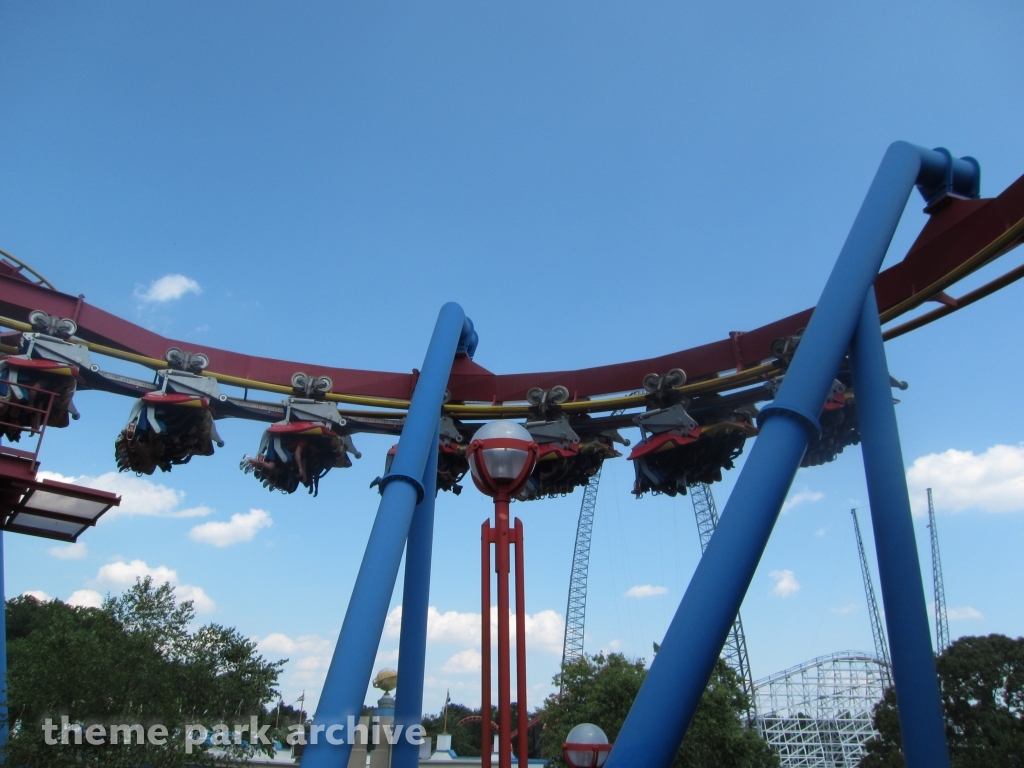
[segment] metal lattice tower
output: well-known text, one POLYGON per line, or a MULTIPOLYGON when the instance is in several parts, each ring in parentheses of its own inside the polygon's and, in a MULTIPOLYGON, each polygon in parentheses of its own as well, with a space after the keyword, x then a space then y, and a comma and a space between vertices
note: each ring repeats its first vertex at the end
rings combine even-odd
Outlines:
POLYGON ((876 656, 883 665, 883 672, 886 678, 887 685, 892 686, 891 673, 891 661, 886 636, 883 628, 873 583, 859 525, 858 517, 855 509, 851 509, 857 546, 872 632, 876 656))
POLYGON ((936 523, 932 493, 932 489, 928 487, 927 492, 929 522, 928 527, 930 532, 935 614, 935 640, 936 644, 935 653, 940 654, 950 645, 947 613, 936 523))
MULTIPOLYGON (((746 643, 740 614, 738 612, 733 625, 728 635, 722 650, 722 658, 738 675, 744 692, 748 697, 750 708, 747 719, 752 722, 756 720, 757 710, 755 692, 746 643)), ((716 506, 709 484, 699 483, 690 488, 690 494, 695 514, 699 535, 702 555, 705 550, 718 523, 718 515, 716 506)))
POLYGON ((593 523, 602 468, 600 465, 595 474, 591 476, 584 490, 577 529, 568 596, 562 663, 578 660, 583 654, 585 618, 588 572, 593 523))
POLYGON ((876 734, 871 721, 872 710, 888 684, 887 669, 881 661, 863 653, 842 652, 821 657, 758 681, 755 685, 759 724, 762 735, 779 755, 782 768, 855 768, 864 754, 863 743, 876 734))

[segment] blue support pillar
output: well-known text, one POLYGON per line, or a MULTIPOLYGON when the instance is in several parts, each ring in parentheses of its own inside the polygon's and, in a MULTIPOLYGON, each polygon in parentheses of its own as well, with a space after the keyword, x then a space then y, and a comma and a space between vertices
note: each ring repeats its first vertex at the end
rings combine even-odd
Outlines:
POLYGON ((427 496, 422 481, 429 456, 437 450, 435 435, 448 379, 457 349, 471 352, 477 339, 472 325, 457 303, 447 303, 441 309, 412 398, 391 470, 381 481, 381 499, 348 606, 317 709, 310 738, 303 757, 303 768, 345 768, 352 748, 348 738, 348 718, 359 719, 415 508, 427 496), (345 731, 333 733, 334 738, 345 743, 329 744, 323 727, 344 726, 345 731))
POLYGON ((889 640, 905 761, 908 768, 948 768, 950 764, 923 585, 887 364, 875 296, 872 289, 866 299, 851 352, 854 391, 889 640))
POLYGON ((774 403, 762 412, 762 429, 720 519, 720 523, 698 565, 606 764, 607 768, 668 768, 676 755, 760 559, 810 437, 819 434, 818 418, 841 362, 853 338, 864 305, 914 185, 919 185, 931 203, 946 192, 977 195, 978 163, 969 159, 953 160, 948 152, 923 149, 900 141, 889 146, 821 296, 774 403))
MULTIPOLYGON (((424 681, 435 499, 436 493, 437 451, 429 455, 423 479, 424 499, 416 508, 407 541, 398 669, 398 687, 396 701, 395 727, 401 726, 398 740, 392 751, 391 768, 419 768, 419 746, 410 742, 406 737, 409 727, 422 724, 424 681)), ((435 428, 435 445, 439 440, 439 434, 435 428)))

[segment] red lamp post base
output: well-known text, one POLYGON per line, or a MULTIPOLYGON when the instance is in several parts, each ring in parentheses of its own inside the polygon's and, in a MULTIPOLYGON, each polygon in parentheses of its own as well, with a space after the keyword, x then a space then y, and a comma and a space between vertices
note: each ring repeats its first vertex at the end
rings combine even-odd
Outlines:
POLYGON ((513 528, 509 526, 508 497, 502 494, 495 497, 495 527, 486 520, 481 527, 482 583, 482 694, 481 703, 482 725, 482 768, 491 768, 490 744, 492 732, 490 692, 491 686, 490 626, 491 592, 491 544, 495 547, 494 566, 497 577, 498 605, 498 768, 511 768, 512 747, 511 726, 509 595, 510 547, 515 544, 516 655, 517 659, 518 736, 519 768, 528 768, 528 723, 527 704, 523 527, 521 520, 515 519, 513 528))

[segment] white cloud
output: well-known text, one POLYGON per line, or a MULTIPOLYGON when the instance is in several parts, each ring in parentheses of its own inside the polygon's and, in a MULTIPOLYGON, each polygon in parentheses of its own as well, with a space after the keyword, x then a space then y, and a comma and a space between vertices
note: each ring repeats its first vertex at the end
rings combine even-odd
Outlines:
POLYGON ((610 640, 604 648, 600 649, 600 653, 607 655, 607 654, 621 651, 622 647, 622 642, 618 639, 610 640))
POLYGON ((316 634, 300 636, 293 639, 282 633, 273 633, 261 639, 255 638, 259 647, 260 652, 265 655, 272 654, 283 654, 288 656, 307 655, 325 656, 329 659, 333 649, 333 644, 328 640, 316 634))
POLYGON ((162 565, 151 568, 144 560, 136 559, 129 562, 121 560, 106 564, 99 569, 96 579, 97 582, 124 588, 134 585, 137 579, 143 579, 149 575, 157 586, 166 582, 175 587, 175 593, 178 600, 193 600, 195 610, 200 613, 209 613, 215 609, 216 603, 201 587, 179 583, 177 571, 162 565))
POLYGON ((186 497, 184 492, 131 475, 115 472, 109 472, 97 477, 84 476, 64 476, 55 472, 41 471, 37 476, 61 482, 72 483, 110 492, 122 496, 120 505, 112 508, 101 518, 101 522, 122 515, 141 515, 183 518, 209 515, 211 510, 205 506, 183 509, 178 509, 186 497))
POLYGON ((21 596, 30 596, 41 602, 50 602, 53 598, 49 594, 41 590, 28 590, 23 592, 21 596))
POLYGON ((176 597, 180 600, 192 600, 195 610, 199 613, 210 613, 216 608, 216 604, 214 600, 208 596, 202 588, 197 586, 186 584, 182 584, 175 587, 176 597))
POLYGON ((190 536, 193 540, 219 547, 224 547, 235 543, 251 541, 260 529, 271 526, 273 522, 269 513, 261 509, 251 509, 247 514, 237 513, 233 514, 229 522, 212 521, 193 527, 190 532, 190 536))
MULTIPOLYGON (((525 624, 527 644, 529 649, 561 655, 564 637, 564 622, 562 616, 554 610, 547 609, 532 615, 527 614, 525 624)), ((513 633, 515 628, 515 616, 512 616, 511 626, 513 633)), ((495 624, 496 623, 497 613, 496 607, 493 612, 495 624)), ((496 637, 496 632, 491 634, 496 637)))
POLYGON ((647 585, 637 585, 632 587, 624 593, 624 597, 635 598, 643 598, 667 594, 668 590, 667 587, 661 586, 647 585))
POLYGON ((187 293, 200 294, 203 290, 196 281, 181 274, 168 274, 156 280, 144 291, 136 291, 136 295, 144 301, 149 302, 162 303, 178 299, 187 293))
POLYGON ((769 575, 775 582, 771 592, 778 597, 785 598, 799 591, 801 587, 792 570, 784 569, 786 570, 779 570, 771 571, 769 575))
POLYGON ((432 605, 428 610, 428 640, 439 642, 452 642, 465 644, 480 643, 481 623, 481 615, 474 613, 462 613, 455 611, 440 612, 432 605))
POLYGON ((825 536, 826 534, 826 529, 824 528, 820 528, 815 531, 815 536, 820 538, 825 536))
POLYGON ((48 554, 59 559, 81 559, 87 556, 87 546, 83 541, 71 544, 54 546, 48 549, 48 554))
POLYGON ((69 605, 78 607, 99 608, 102 606, 103 596, 95 590, 84 589, 73 592, 65 602, 69 605))
MULTIPOLYGON (((333 653, 335 642, 316 634, 299 636, 293 638, 283 633, 273 633, 262 638, 253 638, 257 643, 259 652, 270 660, 289 658, 288 663, 285 667, 283 684, 289 692, 285 698, 294 701, 300 691, 314 692, 323 684, 333 653)), ((307 696, 306 707, 310 707, 315 696, 307 696)))
MULTIPOLYGON (((428 640, 436 642, 448 642, 465 645, 479 645, 481 630, 481 615, 473 612, 462 613, 455 611, 439 612, 433 605, 428 610, 428 640)), ((385 626, 385 637, 394 639, 400 637, 402 606, 398 606, 388 614, 385 626)))
POLYGON ((960 620, 983 619, 983 614, 975 608, 968 606, 952 608, 947 609, 947 616, 949 620, 960 620))
MULTIPOLYGON (((479 647, 481 643, 481 615, 473 612, 462 613, 455 611, 439 612, 433 605, 428 610, 428 641, 442 643, 451 643, 468 647, 479 647)), ((546 609, 532 615, 526 614, 525 625, 528 646, 533 650, 555 653, 561 653, 564 630, 563 616, 554 610, 546 609)), ((398 606, 389 613, 385 624, 384 637, 393 639, 400 636, 402 607, 398 606)), ((492 605, 490 619, 492 643, 496 643, 497 631, 497 608, 492 605)), ((516 617, 510 613, 510 630, 514 637, 516 617)))
POLYGON ((795 494, 791 495, 787 501, 782 505, 782 513, 786 513, 797 506, 805 503, 818 501, 824 497, 823 493, 805 489, 795 494))
POLYGON ((955 512, 973 509, 996 513, 1024 511, 1024 446, 996 445, 977 455, 970 451, 948 450, 942 453, 930 454, 916 459, 907 472, 908 485, 913 493, 911 497, 913 512, 919 516, 927 513, 926 488, 932 488, 935 503, 938 508, 955 512))
POLYGON ((455 654, 449 658, 441 668, 441 671, 450 674, 469 674, 474 673, 479 674, 482 666, 482 654, 475 649, 466 649, 455 654))
POLYGON ((147 576, 151 577, 157 585, 168 582, 173 585, 178 582, 178 575, 176 571, 165 566, 150 567, 143 560, 135 559, 130 562, 118 561, 106 564, 99 569, 96 579, 99 582, 121 587, 129 587, 135 584, 137 579, 143 579, 147 576))
POLYGON ((837 614, 844 615, 852 613, 858 610, 860 606, 855 601, 846 605, 839 607, 834 607, 830 609, 831 612, 837 614))

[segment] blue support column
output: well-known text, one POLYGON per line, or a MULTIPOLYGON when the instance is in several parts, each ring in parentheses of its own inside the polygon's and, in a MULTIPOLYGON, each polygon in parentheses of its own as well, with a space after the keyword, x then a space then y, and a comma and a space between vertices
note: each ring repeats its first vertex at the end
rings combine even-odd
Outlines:
POLYGON ((826 285, 774 403, 762 412, 762 429, 720 519, 720 523, 702 557, 606 764, 608 768, 668 768, 676 755, 760 559, 810 437, 819 434, 818 418, 836 373, 854 335, 866 297, 874 281, 913 187, 918 183, 931 201, 944 190, 976 195, 978 164, 970 159, 953 160, 948 152, 922 149, 901 141, 889 146, 826 285))
MULTIPOLYGON (((398 669, 398 688, 396 698, 395 727, 401 726, 399 738, 392 751, 391 768, 419 768, 419 746, 410 742, 405 736, 410 726, 422 724, 424 681, 435 500, 436 492, 437 451, 429 455, 423 479, 424 499, 416 508, 407 541, 398 669)), ((435 427, 435 446, 439 440, 438 431, 435 427)))
POLYGON ((854 395, 859 420, 862 448, 891 654, 905 761, 908 768, 948 768, 950 764, 923 585, 887 364, 875 296, 872 289, 866 299, 851 352, 854 395))
POLYGON ((445 390, 457 349, 473 349, 476 333, 459 305, 448 302, 441 309, 412 398, 391 470, 381 481, 381 500, 355 583, 314 719, 313 730, 302 760, 304 768, 345 768, 353 746, 348 742, 347 718, 359 719, 415 508, 426 496, 422 481, 429 456, 437 450, 435 435, 445 390), (335 740, 344 737, 344 744, 329 744, 324 731, 317 727, 345 726, 345 731, 334 733, 335 740))

